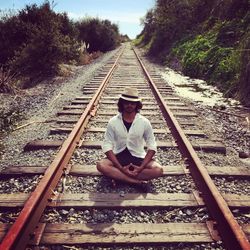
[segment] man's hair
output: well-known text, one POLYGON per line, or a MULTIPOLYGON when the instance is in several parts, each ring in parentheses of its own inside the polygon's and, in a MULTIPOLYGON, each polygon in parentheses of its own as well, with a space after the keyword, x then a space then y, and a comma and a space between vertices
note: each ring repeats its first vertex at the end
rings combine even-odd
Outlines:
MULTIPOLYGON (((125 101, 121 98, 120 97, 117 104, 118 106, 118 111, 122 113, 124 108, 123 106, 124 102, 127 102, 125 101)), ((136 108, 136 113, 138 113, 141 111, 139 110, 143 108, 141 107, 143 106, 141 102, 139 101, 135 103, 137 104, 136 108)))

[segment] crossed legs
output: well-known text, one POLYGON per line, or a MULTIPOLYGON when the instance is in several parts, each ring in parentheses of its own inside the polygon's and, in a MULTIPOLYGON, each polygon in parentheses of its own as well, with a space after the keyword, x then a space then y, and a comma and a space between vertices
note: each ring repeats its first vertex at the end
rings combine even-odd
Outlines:
POLYGON ((99 172, 100 172, 104 175, 116 180, 119 180, 124 181, 130 183, 139 184, 152 179, 159 177, 163 175, 163 170, 159 163, 156 162, 152 160, 148 164, 135 178, 128 176, 121 171, 113 165, 113 163, 108 159, 107 158, 100 160, 97 164, 97 168, 99 172))

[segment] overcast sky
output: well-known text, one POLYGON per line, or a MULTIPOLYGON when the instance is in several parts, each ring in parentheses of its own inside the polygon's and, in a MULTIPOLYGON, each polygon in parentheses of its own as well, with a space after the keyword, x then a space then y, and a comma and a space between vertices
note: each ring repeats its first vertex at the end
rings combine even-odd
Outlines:
MULTIPOLYGON (((118 24, 120 33, 129 35, 130 38, 135 38, 137 34, 139 34, 143 28, 140 24, 140 20, 147 12, 150 8, 154 7, 155 0, 54 0, 55 5, 54 10, 57 12, 67 12, 69 17, 76 20, 79 18, 87 16, 95 17, 99 17, 101 19, 108 19, 112 22, 118 24)), ((0 9, 3 10, 13 9, 18 10, 24 8, 28 4, 32 4, 36 3, 38 5, 42 4, 45 0, 0 0, 0 9)))

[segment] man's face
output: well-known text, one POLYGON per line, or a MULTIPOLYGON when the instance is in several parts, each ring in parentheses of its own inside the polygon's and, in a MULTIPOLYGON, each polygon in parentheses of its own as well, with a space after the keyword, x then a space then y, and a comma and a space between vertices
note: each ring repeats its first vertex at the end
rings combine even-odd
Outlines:
POLYGON ((123 103, 124 111, 128 113, 132 113, 136 111, 137 103, 138 102, 134 102, 123 100, 123 103))

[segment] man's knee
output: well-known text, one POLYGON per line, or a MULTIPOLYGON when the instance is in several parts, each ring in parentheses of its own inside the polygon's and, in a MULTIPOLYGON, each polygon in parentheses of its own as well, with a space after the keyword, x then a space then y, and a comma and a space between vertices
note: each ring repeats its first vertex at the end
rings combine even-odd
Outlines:
POLYGON ((159 167, 155 167, 154 169, 155 175, 159 177, 163 176, 163 168, 159 167))
POLYGON ((161 165, 156 161, 151 161, 149 165, 149 167, 153 169, 154 171, 154 175, 158 177, 164 176, 163 175, 163 169, 161 165))
POLYGON ((162 167, 159 167, 159 172, 160 176, 164 176, 163 175, 164 172, 162 167))
POLYGON ((108 162, 105 160, 101 160, 97 162, 96 166, 98 171, 102 173, 104 173, 108 170, 107 169, 109 166, 108 162))
POLYGON ((103 165, 104 165, 102 160, 100 161, 98 161, 96 165, 98 171, 102 173, 103 171, 103 167, 104 169, 103 165))

